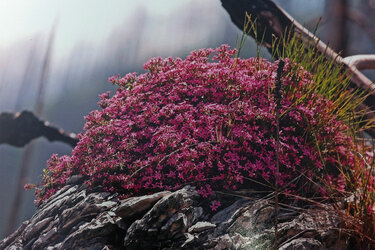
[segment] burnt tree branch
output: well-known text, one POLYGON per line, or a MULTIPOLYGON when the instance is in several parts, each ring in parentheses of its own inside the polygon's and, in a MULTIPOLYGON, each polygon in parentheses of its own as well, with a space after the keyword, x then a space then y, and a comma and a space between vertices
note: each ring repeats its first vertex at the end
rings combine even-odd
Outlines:
POLYGON ((0 144, 7 144, 18 147, 23 147, 32 140, 39 137, 44 137, 51 141, 60 141, 68 144, 74 147, 78 141, 75 134, 71 133, 69 134, 62 130, 52 126, 47 122, 41 120, 37 117, 31 112, 27 111, 23 111, 22 113, 9 113, 5 112, 0 114, 0 144))

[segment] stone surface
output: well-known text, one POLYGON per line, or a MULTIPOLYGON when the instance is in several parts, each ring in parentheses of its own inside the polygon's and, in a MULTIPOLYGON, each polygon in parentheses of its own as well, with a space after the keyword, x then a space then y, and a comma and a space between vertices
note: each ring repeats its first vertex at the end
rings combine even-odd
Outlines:
POLYGON ((204 221, 200 221, 198 222, 189 228, 189 232, 194 233, 198 233, 206 230, 215 228, 216 226, 217 225, 204 221))
MULTIPOLYGON (((0 241, 0 249, 252 249, 273 249, 274 233, 274 207, 269 200, 256 199, 252 200, 235 198, 221 207, 215 213, 208 207, 209 201, 198 194, 194 187, 188 186, 174 192, 168 191, 121 200, 115 195, 103 192, 94 191, 88 192, 85 186, 78 183, 81 178, 77 177, 61 190, 40 206, 32 218, 24 223, 11 235, 0 241)), ((278 241, 279 249, 285 250, 298 249, 344 249, 344 239, 339 237, 338 229, 340 221, 329 208, 315 208, 298 211, 279 210, 279 234, 278 241)))

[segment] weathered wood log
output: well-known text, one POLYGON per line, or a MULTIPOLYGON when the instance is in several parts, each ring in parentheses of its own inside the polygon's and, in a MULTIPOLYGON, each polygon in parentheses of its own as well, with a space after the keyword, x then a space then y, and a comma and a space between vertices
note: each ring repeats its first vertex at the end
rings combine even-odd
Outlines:
POLYGON ((356 68, 359 70, 371 69, 375 69, 375 55, 370 55, 364 54, 366 55, 358 55, 350 56, 346 57, 343 59, 346 64, 356 68))
POLYGON ((34 139, 43 136, 50 141, 60 141, 68 144, 74 147, 78 142, 75 134, 66 132, 50 125, 49 122, 43 121, 38 118, 32 112, 24 111, 20 113, 9 113, 5 112, 0 114, 0 144, 6 143, 7 144, 18 147, 22 147, 34 139))

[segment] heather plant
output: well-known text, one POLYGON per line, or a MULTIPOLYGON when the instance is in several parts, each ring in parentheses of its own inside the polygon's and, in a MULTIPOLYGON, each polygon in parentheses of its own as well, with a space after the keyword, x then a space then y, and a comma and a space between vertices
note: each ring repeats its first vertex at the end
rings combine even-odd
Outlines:
MULTIPOLYGON (((63 186, 72 175, 82 174, 89 188, 99 187, 106 191, 119 193, 123 197, 150 193, 161 190, 174 190, 188 184, 196 186, 203 197, 209 197, 214 190, 248 188, 273 187, 276 175, 275 102, 273 94, 278 62, 271 62, 261 58, 242 59, 233 56, 237 51, 223 45, 216 49, 201 49, 193 52, 185 59, 175 58, 153 58, 144 65, 146 73, 138 75, 134 73, 121 77, 111 77, 108 81, 119 86, 115 94, 105 93, 100 96, 100 110, 93 111, 86 117, 85 132, 79 136, 80 140, 70 156, 52 156, 45 171, 41 187, 36 190, 38 202, 48 198, 63 186)), ((281 81, 282 89, 280 105, 279 164, 278 183, 283 192, 310 197, 322 194, 323 176, 345 188, 344 178, 337 165, 352 167, 356 156, 351 150, 354 144, 348 124, 334 114, 338 104, 316 91, 306 91, 315 88, 314 76, 286 57, 281 81)), ((212 210, 221 205, 219 200, 211 203, 212 210)))

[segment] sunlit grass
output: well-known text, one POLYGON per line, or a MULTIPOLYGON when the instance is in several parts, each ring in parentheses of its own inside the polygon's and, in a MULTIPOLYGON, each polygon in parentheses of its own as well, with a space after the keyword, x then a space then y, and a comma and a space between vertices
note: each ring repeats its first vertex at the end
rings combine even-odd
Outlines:
MULTIPOLYGON (((363 89, 350 89, 350 75, 345 71, 344 67, 333 60, 329 60, 313 46, 309 46, 302 42, 295 36, 292 36, 287 44, 284 43, 283 57, 290 58, 291 61, 296 63, 296 68, 294 72, 290 72, 291 76, 298 77, 298 67, 301 66, 312 74, 315 84, 306 89, 305 95, 296 99, 296 103, 305 102, 309 102, 312 92, 322 96, 333 103, 332 107, 329 110, 332 116, 348 125, 347 133, 351 135, 355 143, 350 150, 354 155, 354 164, 349 165, 341 164, 340 159, 337 163, 337 168, 341 173, 345 180, 345 193, 332 183, 326 182, 326 187, 332 192, 327 195, 339 202, 344 202, 347 212, 343 218, 347 223, 348 229, 353 238, 349 244, 354 244, 357 249, 370 249, 373 245, 375 241, 374 218, 375 195, 374 188, 374 157, 373 141, 363 138, 363 131, 374 126, 374 121, 365 119, 365 115, 368 110, 361 107, 368 94, 363 89)), ((335 142, 320 141, 316 139, 317 147, 324 149, 326 144, 335 142)), ((286 91, 294 91, 292 87, 286 91)))

